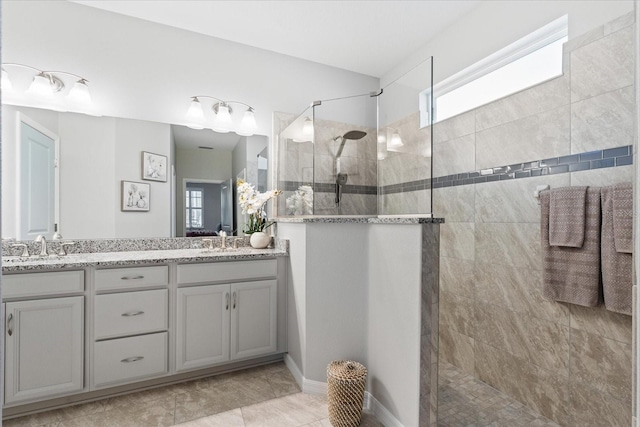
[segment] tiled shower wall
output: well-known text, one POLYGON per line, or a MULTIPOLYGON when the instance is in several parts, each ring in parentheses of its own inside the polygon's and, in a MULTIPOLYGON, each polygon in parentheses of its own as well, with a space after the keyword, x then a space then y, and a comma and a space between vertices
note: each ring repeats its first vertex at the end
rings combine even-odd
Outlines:
MULTIPOLYGON (((542 276, 539 207, 532 194, 538 184, 555 187, 584 185, 601 186, 634 179, 633 165, 617 160, 585 164, 592 169, 569 165, 539 176, 479 183, 433 188, 434 213, 447 219, 441 227, 440 300, 440 358, 502 391, 563 426, 628 426, 631 422, 632 335, 631 317, 596 308, 546 301, 541 296, 542 276)), ((634 59, 633 14, 628 14, 565 44, 563 76, 437 124, 434 129, 434 177, 455 174, 630 145, 634 144, 634 108, 633 65, 634 59)))
POLYGON ((341 122, 315 119, 314 124, 314 142, 298 142, 288 139, 279 142, 281 165, 280 181, 277 187, 285 191, 279 202, 280 215, 287 214, 284 201, 293 194, 300 185, 311 185, 315 176, 314 198, 315 202, 315 215, 376 215, 377 185, 376 130, 341 122), (348 174, 348 181, 343 190, 340 213, 335 203, 335 184, 336 180, 334 159, 340 144, 333 139, 351 130, 360 130, 368 133, 365 137, 356 141, 347 139, 341 157, 341 172, 348 174))

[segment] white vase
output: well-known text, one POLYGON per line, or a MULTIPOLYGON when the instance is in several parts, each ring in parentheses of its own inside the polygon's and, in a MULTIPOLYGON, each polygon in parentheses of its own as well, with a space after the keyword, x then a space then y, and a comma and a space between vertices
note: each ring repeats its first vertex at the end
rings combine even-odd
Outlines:
POLYGON ((250 241, 251 247, 258 249, 262 249, 266 248, 269 244, 271 240, 271 236, 264 232, 255 232, 251 234, 250 241))

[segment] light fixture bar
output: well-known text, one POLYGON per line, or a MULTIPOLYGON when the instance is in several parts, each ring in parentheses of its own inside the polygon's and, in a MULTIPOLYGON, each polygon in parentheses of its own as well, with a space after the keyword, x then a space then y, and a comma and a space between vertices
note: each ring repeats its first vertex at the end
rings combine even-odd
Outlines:
POLYGON ((216 97, 208 95, 195 95, 190 97, 191 101, 186 115, 189 122, 188 126, 195 129, 210 128, 218 132, 224 133, 232 131, 242 136, 251 136, 257 128, 253 107, 243 102, 237 101, 226 101, 216 97), (211 126, 205 124, 205 117, 201 112, 203 107, 199 100, 209 99, 215 101, 210 107, 215 114, 215 118, 211 126), (232 115, 234 111, 230 104, 237 104, 246 107, 246 111, 244 113, 238 129, 234 129, 232 115))

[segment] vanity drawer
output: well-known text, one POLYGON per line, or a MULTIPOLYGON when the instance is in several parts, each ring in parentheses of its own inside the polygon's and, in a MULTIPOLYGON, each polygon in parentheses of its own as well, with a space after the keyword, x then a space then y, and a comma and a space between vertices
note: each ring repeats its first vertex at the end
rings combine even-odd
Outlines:
POLYGON ((148 287, 168 284, 168 266, 150 266, 148 267, 132 267, 111 269, 97 270, 95 273, 95 285, 97 291, 107 290, 124 289, 134 287, 148 287))
POLYGON ((167 329, 168 325, 168 289, 98 295, 95 298, 95 322, 94 327, 96 340, 121 336, 152 332, 167 329))
POLYGON ((80 292, 84 291, 84 271, 60 271, 58 272, 28 273, 20 274, 10 274, 2 276, 2 299, 34 296, 40 296, 66 294, 80 292))
POLYGON ((209 263, 193 264, 186 264, 178 265, 177 270, 177 278, 178 284, 208 283, 215 282, 241 280, 274 277, 277 275, 277 260, 273 259, 269 260, 242 261, 230 262, 209 263))
POLYGON ((94 346, 94 381, 95 387, 103 387, 117 383, 128 382, 168 373, 168 336, 166 332, 154 334, 96 342, 94 346))

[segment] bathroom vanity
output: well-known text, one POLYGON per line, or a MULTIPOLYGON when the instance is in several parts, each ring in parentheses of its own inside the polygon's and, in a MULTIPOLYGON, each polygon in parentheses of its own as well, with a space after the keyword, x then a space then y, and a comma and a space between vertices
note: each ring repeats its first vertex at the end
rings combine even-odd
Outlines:
POLYGON ((211 251, 195 248, 82 253, 36 259, 5 258, 3 263, 2 294, 5 316, 5 375, 4 416, 10 416, 208 375, 281 359, 286 350, 286 272, 287 242, 279 241, 274 249, 257 250, 245 247, 226 251, 211 251))

